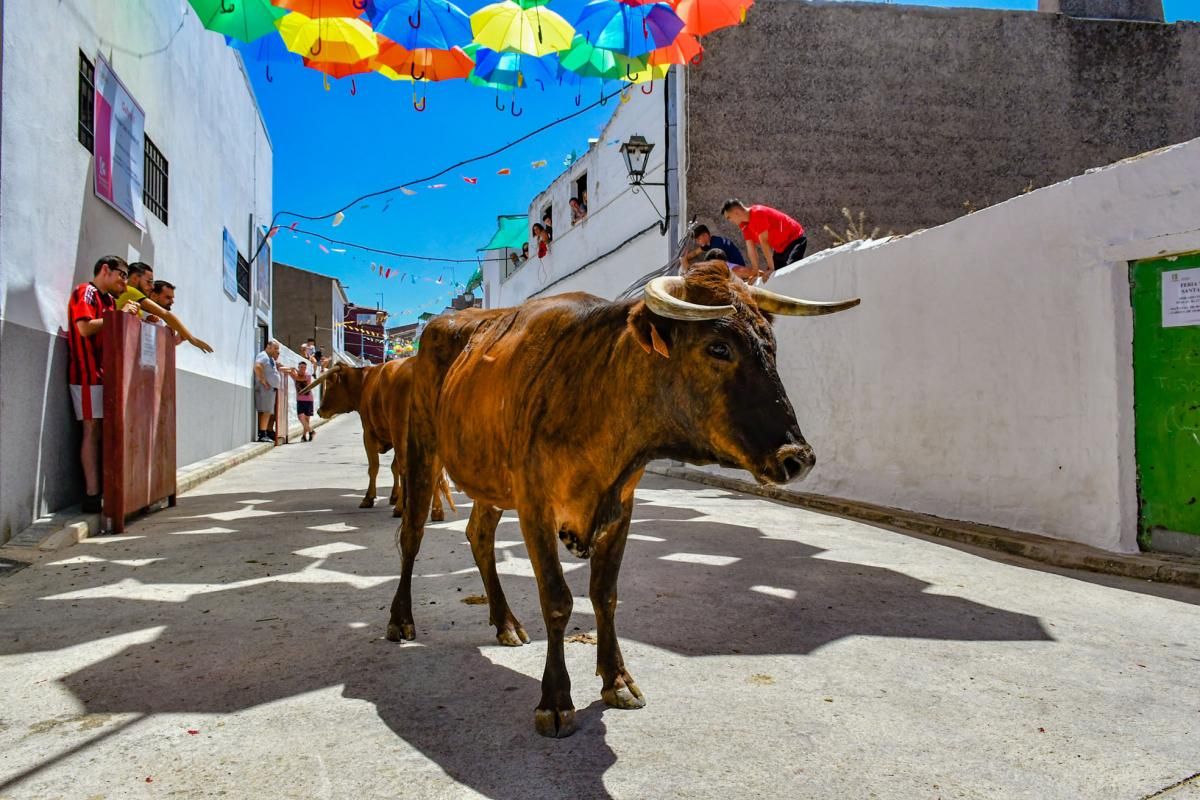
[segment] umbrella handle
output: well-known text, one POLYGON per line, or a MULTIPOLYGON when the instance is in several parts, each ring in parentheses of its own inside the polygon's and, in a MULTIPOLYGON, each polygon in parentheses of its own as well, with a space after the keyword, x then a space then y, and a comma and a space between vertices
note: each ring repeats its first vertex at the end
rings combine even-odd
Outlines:
POLYGON ((581 95, 578 91, 575 97, 575 104, 578 108, 581 104, 581 95))
POLYGON ((355 80, 352 76, 351 90, 350 92, 351 96, 356 96, 357 92, 355 80))
POLYGON ((634 77, 631 71, 630 72, 631 63, 627 62, 626 67, 626 78, 631 84, 634 80, 634 77))
POLYGON ((515 95, 513 101, 510 105, 510 112, 513 117, 520 117, 523 113, 523 109, 518 111, 515 104, 515 95))
POLYGON ((266 78, 268 82, 273 82, 273 78, 271 74, 270 68, 270 64, 267 64, 265 68, 266 78))
POLYGON ((321 52, 322 46, 322 40, 318 37, 314 43, 310 48, 310 54, 315 56, 321 52))
POLYGON ((420 76, 415 75, 415 60, 410 63, 410 77, 412 77, 414 81, 425 80, 426 72, 424 68, 420 76))
POLYGON ((600 106, 606 106, 608 101, 608 97, 604 94, 603 85, 602 83, 601 86, 600 97, 599 102, 600 106))
POLYGON ((361 11, 366 9, 369 0, 352 0, 352 4, 354 8, 361 11))
POLYGON ((495 106, 498 111, 503 111, 507 108, 500 103, 498 91, 495 97, 495 106))
POLYGON ((226 0, 220 0, 219 12, 223 14, 230 14, 234 12, 237 6, 231 4, 231 5, 226 6, 226 0))
POLYGON ((427 102, 427 96, 422 96, 419 103, 414 96, 413 105, 414 109, 418 112, 424 112, 426 108, 427 102))
POLYGON ((645 95, 651 95, 654 90, 654 84, 653 80, 648 82, 649 87, 649 91, 646 90, 646 84, 643 84, 640 88, 641 92, 645 95))
POLYGON ((415 21, 412 15, 409 16, 408 21, 411 28, 416 29, 420 27, 422 18, 421 15, 422 11, 420 3, 418 3, 416 12, 415 21))
POLYGON ((544 92, 545 90, 545 86, 543 82, 540 78, 535 78, 535 81, 539 84, 540 90, 544 92))
POLYGON ((694 56, 689 60, 692 65, 699 65, 703 60, 703 52, 701 51, 694 56))

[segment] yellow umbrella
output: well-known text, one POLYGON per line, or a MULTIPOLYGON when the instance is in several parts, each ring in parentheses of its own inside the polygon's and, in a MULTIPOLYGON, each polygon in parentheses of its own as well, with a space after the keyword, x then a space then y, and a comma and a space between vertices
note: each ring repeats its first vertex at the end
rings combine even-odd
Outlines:
POLYGON ((471 15, 470 20, 475 43, 498 52, 517 52, 540 57, 547 54, 570 49, 574 31, 572 26, 558 14, 544 7, 548 0, 504 0, 488 5, 471 15))
POLYGON ((351 18, 321 18, 315 19, 293 12, 275 22, 281 37, 287 49, 315 62, 355 63, 375 56, 379 51, 379 45, 375 34, 365 21, 351 18))
POLYGON ((665 78, 670 70, 670 64, 647 64, 643 59, 634 59, 626 64, 626 73, 620 77, 631 84, 640 84, 665 78))

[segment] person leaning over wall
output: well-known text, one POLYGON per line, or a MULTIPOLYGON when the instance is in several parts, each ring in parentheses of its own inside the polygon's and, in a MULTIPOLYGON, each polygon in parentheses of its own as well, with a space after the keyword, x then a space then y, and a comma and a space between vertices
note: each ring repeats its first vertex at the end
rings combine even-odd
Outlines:
POLYGON ((204 341, 194 336, 172 312, 154 301, 147 294, 153 291, 154 279, 153 268, 144 262, 136 262, 129 266, 131 278, 128 285, 116 302, 117 308, 121 310, 131 307, 131 312, 138 313, 140 317, 144 312, 153 316, 145 318, 151 322, 160 319, 186 341, 206 353, 213 353, 213 348, 204 341))
POLYGON ((803 226, 797 221, 779 210, 763 205, 746 206, 739 200, 735 198, 726 201, 722 208, 722 215, 740 228, 746 243, 748 259, 751 272, 748 281, 758 276, 765 283, 776 270, 802 259, 806 250, 807 240, 803 226), (760 257, 763 262, 760 268, 760 257))
MULTIPOLYGON (((169 282, 164 280, 155 280, 147 297, 168 311, 172 310, 175 297, 175 286, 169 282)), ((178 333, 174 333, 174 342, 177 347, 183 341, 183 337, 178 333)), ((166 324, 156 317, 157 323, 165 325, 166 324)))
MULTIPOLYGON (((77 419, 82 423, 83 432, 80 455, 85 485, 85 494, 81 509, 87 514, 101 511, 101 478, 100 471, 103 406, 103 339, 100 334, 105 323, 104 314, 116 307, 115 298, 125 292, 129 266, 119 256, 107 255, 100 258, 94 266, 93 279, 76 287, 70 297, 68 308, 69 388, 77 419)), ((128 312, 133 313, 137 307, 130 307, 128 312)))

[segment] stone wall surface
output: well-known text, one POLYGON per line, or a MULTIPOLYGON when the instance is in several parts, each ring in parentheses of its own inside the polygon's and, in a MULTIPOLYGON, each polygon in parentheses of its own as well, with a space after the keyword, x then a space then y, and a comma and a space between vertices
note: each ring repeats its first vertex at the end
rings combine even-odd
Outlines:
MULTIPOLYGON (((868 226, 902 233, 946 222, 962 214, 1132 155, 1200 136, 1200 25, 1078 19, 1047 13, 763 0, 750 9, 747 24, 712 34, 701 66, 689 69, 687 82, 688 164, 685 213, 713 223, 726 196, 786 209, 809 229, 811 253, 832 243, 822 224, 844 231, 841 208, 866 212, 868 226)), ((717 227, 734 232, 722 219, 717 227)))

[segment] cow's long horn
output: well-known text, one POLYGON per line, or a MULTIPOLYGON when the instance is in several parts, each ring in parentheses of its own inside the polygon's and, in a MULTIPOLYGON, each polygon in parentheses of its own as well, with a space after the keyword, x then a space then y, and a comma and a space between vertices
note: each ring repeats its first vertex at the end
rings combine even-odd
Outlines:
POLYGON ((644 299, 647 307, 653 312, 663 317, 687 321, 716 319, 731 315, 735 310, 733 305, 708 306, 696 304, 680 299, 672 294, 670 288, 685 286, 683 278, 675 276, 664 276, 653 279, 644 289, 644 299))
POLYGON ((750 291, 759 309, 766 312, 782 315, 799 316, 814 316, 835 313, 852 308, 860 304, 860 297, 843 301, 825 302, 807 301, 775 293, 758 286, 750 286, 750 291))
POLYGON ((316 387, 322 384, 340 365, 338 365, 325 371, 322 375, 300 390, 299 393, 304 394, 311 392, 316 387))

